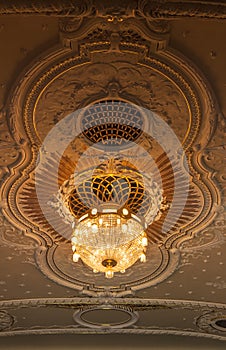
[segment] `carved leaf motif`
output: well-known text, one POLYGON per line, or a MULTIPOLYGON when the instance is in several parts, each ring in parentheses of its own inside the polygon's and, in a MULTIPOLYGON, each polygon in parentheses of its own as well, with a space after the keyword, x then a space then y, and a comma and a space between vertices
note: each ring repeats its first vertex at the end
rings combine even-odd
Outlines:
POLYGON ((11 328, 14 322, 14 319, 10 314, 5 311, 0 311, 0 331, 3 331, 10 328, 10 326, 11 328))
POLYGON ((132 97, 132 96, 146 106, 161 116, 174 130, 181 141, 183 140, 188 128, 190 118, 185 100, 175 85, 166 78, 150 69, 138 65, 134 66, 128 62, 126 63, 119 61, 111 64, 103 63, 89 64, 84 67, 74 68, 67 72, 59 79, 55 79, 43 93, 36 108, 35 118, 36 128, 42 140, 51 128, 53 126, 64 117, 68 115, 76 110, 86 103, 87 99, 92 97, 93 101, 103 96, 107 96, 108 84, 113 81, 119 82, 119 94, 132 97), (180 124, 176 122, 180 119, 180 124))
POLYGON ((6 167, 16 161, 17 158, 19 154, 16 144, 13 139, 10 133, 9 128, 7 124, 6 114, 4 111, 0 111, 0 166, 2 167, 6 167))

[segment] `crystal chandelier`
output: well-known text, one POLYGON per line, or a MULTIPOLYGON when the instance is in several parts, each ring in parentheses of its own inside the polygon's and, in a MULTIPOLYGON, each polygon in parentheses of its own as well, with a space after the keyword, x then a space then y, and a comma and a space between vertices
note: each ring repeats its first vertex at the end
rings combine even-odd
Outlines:
POLYGON ((156 182, 147 176, 141 175, 133 165, 127 162, 111 158, 102 163, 96 168, 87 170, 78 174, 74 174, 62 184, 58 193, 58 201, 60 204, 58 211, 72 227, 72 235, 71 240, 73 255, 73 261, 76 262, 80 259, 96 273, 100 272, 104 273, 106 278, 112 278, 115 272, 119 272, 123 273, 137 261, 146 262, 146 251, 148 243, 148 237, 145 231, 149 225, 161 215, 161 211, 163 207, 163 200, 162 191, 156 182))

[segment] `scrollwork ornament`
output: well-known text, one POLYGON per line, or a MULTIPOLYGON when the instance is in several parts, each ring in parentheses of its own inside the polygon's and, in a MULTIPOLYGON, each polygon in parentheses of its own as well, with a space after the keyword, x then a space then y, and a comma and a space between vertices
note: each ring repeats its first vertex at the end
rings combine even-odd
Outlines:
POLYGON ((186 18, 197 18, 208 19, 212 18, 221 19, 226 19, 226 5, 224 1, 213 3, 215 2, 184 1, 185 2, 177 1, 160 1, 138 0, 138 13, 142 16, 148 19, 163 19, 186 18))
POLYGON ((14 321, 14 317, 7 312, 3 310, 0 310, 0 332, 3 331, 10 329, 13 325, 15 320, 14 321))
POLYGON ((196 323, 197 327, 204 331, 208 333, 218 333, 226 332, 226 312, 222 311, 212 311, 210 312, 204 313, 203 315, 198 318, 197 317, 196 323), (220 327, 221 321, 224 326, 220 327))
POLYGON ((80 0, 74 1, 70 0, 60 1, 48 0, 43 2, 32 0, 30 1, 26 0, 1 1, 0 15, 13 15, 17 14, 32 15, 38 15, 51 16, 66 17, 83 18, 92 15, 101 16, 111 21, 122 21, 126 18, 137 16, 151 20, 159 19, 190 18, 215 19, 226 19, 226 7, 224 1, 216 1, 218 2, 208 1, 203 2, 197 1, 191 1, 187 0, 183 2, 171 0, 167 1, 130 0, 126 0, 122 2, 118 0, 104 2, 100 0, 80 0))
POLYGON ((2 176, 2 182, 4 179, 4 175, 7 175, 8 170, 7 169, 11 164, 16 162, 19 157, 19 152, 20 154, 19 148, 14 140, 12 135, 12 131, 9 126, 7 120, 7 114, 6 112, 4 109, 0 110, 0 168, 1 166, 0 175, 0 179, 2 176))
POLYGON ((9 3, 5 1, 2 2, 0 8, 0 15, 5 14, 3 15, 17 14, 36 15, 40 15, 66 17, 75 17, 80 18, 85 17, 89 15, 93 12, 94 7, 93 6, 93 0, 84 0, 86 1, 78 0, 74 1, 70 0, 63 1, 56 1, 48 0, 44 2, 41 2, 33 0, 31 1, 23 0, 21 1, 13 1, 9 3))

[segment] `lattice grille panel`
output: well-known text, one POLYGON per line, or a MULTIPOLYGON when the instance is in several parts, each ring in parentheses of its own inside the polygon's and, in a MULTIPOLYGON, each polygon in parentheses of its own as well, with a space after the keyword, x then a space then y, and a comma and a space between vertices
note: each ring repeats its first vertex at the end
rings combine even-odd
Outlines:
POLYGON ((151 205, 151 198, 145 190, 143 184, 129 177, 121 177, 114 175, 107 175, 103 176, 96 176, 90 179, 88 179, 79 184, 77 188, 72 191, 68 197, 68 205, 72 214, 78 217, 89 209, 111 201, 111 203, 116 203, 117 205, 126 206, 135 214, 139 211, 139 215, 144 215, 148 210, 151 205))
POLYGON ((133 142, 141 135, 144 122, 142 114, 136 106, 122 101, 102 101, 87 108, 82 117, 82 125, 83 133, 88 139, 94 143, 109 144, 113 146, 116 145, 124 145, 129 142, 133 142))

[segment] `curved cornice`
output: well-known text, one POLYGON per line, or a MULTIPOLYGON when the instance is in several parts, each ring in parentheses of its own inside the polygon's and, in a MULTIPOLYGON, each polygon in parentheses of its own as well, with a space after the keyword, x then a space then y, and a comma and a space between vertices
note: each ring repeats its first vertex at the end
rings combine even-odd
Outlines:
POLYGON ((38 334, 138 334, 148 334, 175 335, 210 338, 221 340, 225 340, 225 332, 219 328, 212 327, 217 319, 225 318, 226 314, 226 304, 203 302, 192 300, 149 299, 129 298, 111 298, 107 297, 101 298, 96 298, 78 297, 76 298, 56 298, 12 300, 0 302, 0 336, 38 334), (14 310, 24 309, 32 316, 37 308, 48 308, 50 312, 59 308, 62 314, 71 315, 69 323, 65 326, 62 325, 50 326, 45 322, 45 327, 41 325, 42 322, 39 315, 39 322, 36 321, 32 327, 21 327, 19 321, 14 314, 14 310), (140 320, 142 323, 143 312, 149 312, 151 317, 164 309, 169 318, 177 312, 185 311, 190 314, 190 321, 189 326, 185 327, 181 326, 181 329, 166 326, 162 327, 152 326, 152 322, 150 317, 150 325, 138 326, 140 320), (116 326, 112 325, 92 326, 79 317, 84 313, 91 311, 100 311, 104 309, 120 310, 127 314, 131 315, 131 321, 127 320, 116 326))
POLYGON ((18 14, 66 17, 83 18, 94 14, 101 17, 105 17, 111 19, 122 19, 136 16, 140 16, 149 20, 153 20, 183 18, 219 19, 226 19, 226 5, 224 1, 192 1, 186 0, 182 2, 173 0, 161 1, 135 0, 136 1, 127 0, 122 3, 121 1, 109 1, 105 4, 99 0, 87 0, 83 1, 79 0, 76 1, 68 0, 63 1, 49 0, 42 2, 35 0, 19 0, 8 1, 0 0, 0 15, 14 15, 18 14))

